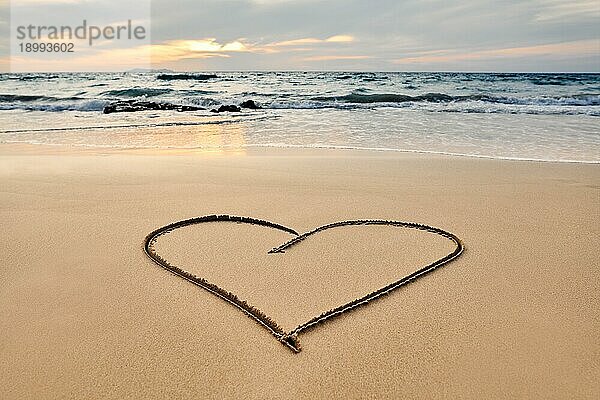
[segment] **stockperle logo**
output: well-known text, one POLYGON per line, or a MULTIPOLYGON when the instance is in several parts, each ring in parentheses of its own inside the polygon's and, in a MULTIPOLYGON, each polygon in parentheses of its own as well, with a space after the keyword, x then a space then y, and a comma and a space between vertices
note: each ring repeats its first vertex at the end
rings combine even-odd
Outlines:
POLYGON ((11 48, 10 68, 12 72, 62 71, 122 71, 135 68, 151 68, 150 39, 150 0, 135 0, 126 2, 113 0, 93 1, 27 0, 12 0, 10 4, 10 16, 11 48))

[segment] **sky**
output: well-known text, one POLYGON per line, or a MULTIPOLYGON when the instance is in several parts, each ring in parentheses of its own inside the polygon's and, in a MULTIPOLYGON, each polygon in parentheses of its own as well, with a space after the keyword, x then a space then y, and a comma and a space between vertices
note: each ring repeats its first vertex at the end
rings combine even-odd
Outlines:
MULTIPOLYGON (((151 36, 149 43, 129 43, 125 46, 107 42, 66 61, 27 60, 26 65, 35 70, 121 70, 136 67, 144 57, 151 60, 151 67, 187 71, 220 70, 458 71, 537 72, 600 72, 600 1, 512 0, 248 0, 153 0, 147 10, 151 36)), ((38 10, 44 7, 46 15, 66 15, 79 6, 103 7, 111 1, 71 0, 12 0, 16 3, 34 4, 38 10)), ((10 65, 10 0, 0 0, 0 68, 7 69, 10 65)), ((130 18, 124 11, 107 24, 130 18)))

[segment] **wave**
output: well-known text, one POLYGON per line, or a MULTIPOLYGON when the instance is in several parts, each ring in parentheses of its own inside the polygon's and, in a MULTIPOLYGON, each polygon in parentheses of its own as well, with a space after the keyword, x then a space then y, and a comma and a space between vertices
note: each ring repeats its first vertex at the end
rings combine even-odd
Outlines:
POLYGON ((0 103, 26 102, 45 101, 52 101, 79 100, 83 100, 83 98, 75 96, 67 97, 58 97, 39 95, 22 95, 4 94, 0 94, 0 103))
POLYGON ((484 95, 456 96, 456 101, 476 101, 500 104, 515 105, 553 106, 596 106, 600 105, 600 94, 574 94, 576 95, 552 96, 540 96, 518 97, 502 96, 484 95))
POLYGON ((100 94, 106 96, 119 97, 150 97, 163 95, 169 93, 173 91, 173 89, 165 88, 131 88, 127 89, 123 89, 105 91, 100 94))
MULTIPOLYGON (((368 151, 385 152, 411 153, 416 154, 430 154, 448 156, 498 160, 517 161, 542 162, 578 164, 600 164, 599 160, 560 158, 534 157, 520 157, 500 155, 489 155, 475 152, 471 153, 430 150, 382 147, 359 146, 343 145, 331 145, 318 143, 306 144, 266 143, 254 144, 248 143, 241 146, 248 148, 256 147, 273 148, 327 149, 336 150, 368 151)), ((233 145, 221 145, 221 147, 233 147, 233 145)))
POLYGON ((0 74, 0 80, 11 80, 26 81, 47 80, 58 79, 62 77, 54 74, 41 74, 37 75, 25 74, 9 74, 3 73, 5 74, 0 74))
POLYGON ((156 79, 169 81, 176 80, 203 80, 201 81, 218 78, 217 74, 160 74, 156 76, 156 79))
POLYGON ((433 102, 452 101, 454 97, 440 93, 430 93, 418 96, 413 96, 401 94, 367 94, 351 93, 351 94, 340 96, 313 97, 311 100, 322 101, 339 101, 349 103, 363 104, 368 103, 396 103, 411 102, 428 101, 433 102))
MULTIPOLYGON (((230 114, 227 119, 200 121, 174 121, 154 123, 127 124, 107 125, 77 126, 31 129, 22 129, 0 130, 0 134, 9 135, 28 133, 49 132, 72 131, 105 130, 113 129, 136 128, 172 127, 181 126, 221 125, 260 121, 280 118, 277 116, 240 117, 240 115, 230 114)), ((216 133, 213 135, 219 135, 222 133, 216 133)))
POLYGON ((210 94, 218 94, 223 92, 213 90, 209 90, 189 89, 185 89, 183 90, 177 90, 177 94, 179 94, 189 96, 203 95, 210 94))
POLYGON ((564 96, 544 97, 513 97, 486 95, 477 94, 475 95, 450 95, 442 93, 429 93, 421 95, 412 96, 403 94, 362 94, 354 92, 350 94, 339 96, 328 96, 312 97, 310 100, 324 102, 338 102, 358 104, 422 102, 439 103, 475 101, 504 104, 517 105, 534 105, 547 106, 551 105, 560 106, 596 106, 600 105, 600 94, 580 94, 564 96))
POLYGON ((524 95, 518 96, 498 93, 490 94, 452 94, 435 92, 411 95, 403 93, 372 93, 371 88, 362 86, 355 88, 352 92, 336 95, 334 91, 321 95, 309 94, 296 94, 286 88, 281 91, 246 91, 238 93, 209 90, 160 88, 133 87, 101 91, 94 94, 92 90, 79 92, 64 97, 38 94, 0 94, 0 109, 5 110, 21 109, 31 111, 102 111, 105 107, 113 105, 125 112, 145 110, 177 110, 192 111, 224 105, 240 104, 251 96, 260 98, 261 108, 272 109, 342 109, 407 108, 441 112, 536 114, 583 114, 595 116, 600 115, 600 95, 597 91, 560 95, 524 95), (131 102, 139 103, 132 106, 131 102))
POLYGON ((86 100, 59 102, 56 100, 44 103, 22 102, 24 103, 16 102, 4 103, 0 102, 0 110, 14 110, 37 111, 51 112, 74 111, 85 111, 89 112, 93 111, 97 112, 102 110, 108 103, 108 101, 100 100, 86 100))
POLYGON ((169 88, 144 88, 137 87, 133 88, 111 90, 100 93, 101 96, 123 98, 152 97, 156 97, 172 93, 178 96, 195 96, 220 93, 221 92, 210 90, 187 89, 181 90, 177 90, 169 88))

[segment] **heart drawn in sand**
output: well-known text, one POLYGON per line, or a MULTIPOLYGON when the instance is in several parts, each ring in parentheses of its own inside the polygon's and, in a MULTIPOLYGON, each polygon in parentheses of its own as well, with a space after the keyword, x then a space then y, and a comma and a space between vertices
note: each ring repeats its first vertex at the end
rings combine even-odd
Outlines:
POLYGON ((223 215, 209 215, 175 222, 157 229, 147 235, 144 242, 144 249, 147 256, 159 266, 180 277, 202 288, 237 308, 253 319, 266 329, 278 340, 296 353, 300 351, 300 345, 298 339, 300 333, 339 315, 366 304, 371 301, 391 292, 408 283, 413 281, 459 257, 464 249, 462 242, 456 235, 438 228, 426 225, 408 222, 383 220, 353 220, 337 222, 321 226, 306 233, 300 234, 290 228, 268 221, 246 217, 223 215), (171 232, 177 229, 207 222, 232 222, 264 226, 294 235, 292 239, 270 250, 269 254, 284 254, 285 250, 298 245, 306 238, 332 228, 355 225, 384 225, 425 231, 447 238, 455 244, 454 250, 445 256, 387 285, 365 295, 316 316, 287 332, 262 311, 236 295, 202 278, 171 264, 157 253, 154 248, 154 244, 160 236, 171 232))

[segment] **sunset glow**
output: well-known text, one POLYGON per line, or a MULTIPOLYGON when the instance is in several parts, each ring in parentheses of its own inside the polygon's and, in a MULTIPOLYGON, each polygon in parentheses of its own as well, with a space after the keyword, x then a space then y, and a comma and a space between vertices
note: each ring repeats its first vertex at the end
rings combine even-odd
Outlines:
MULTIPOLYGON (((92 11, 96 2, 76 0, 15 0, 12 4, 19 6, 23 20, 29 22, 28 15, 61 15, 59 22, 80 12, 94 25, 116 26, 129 19, 148 26, 149 42, 94 40, 94 46, 75 40, 77 52, 62 58, 14 53, 11 57, 9 1, 0 4, 0 69, 9 70, 11 65, 35 71, 94 70, 104 71, 145 66, 178 70, 226 70, 257 69, 290 70, 323 68, 342 70, 409 71, 457 70, 462 71, 600 71, 600 39, 597 28, 600 24, 600 7, 597 1, 585 0, 566 2, 551 0, 533 0, 516 6, 507 2, 464 0, 459 3, 381 0, 370 6, 366 3, 349 4, 341 0, 326 1, 286 0, 241 0, 237 2, 208 1, 201 7, 191 8, 177 1, 153 0, 146 17, 135 14, 141 10, 134 2, 121 3, 116 0, 106 0, 102 9, 113 6, 119 13, 111 18, 92 11)), ((51 43, 70 43, 57 40, 51 43)))

